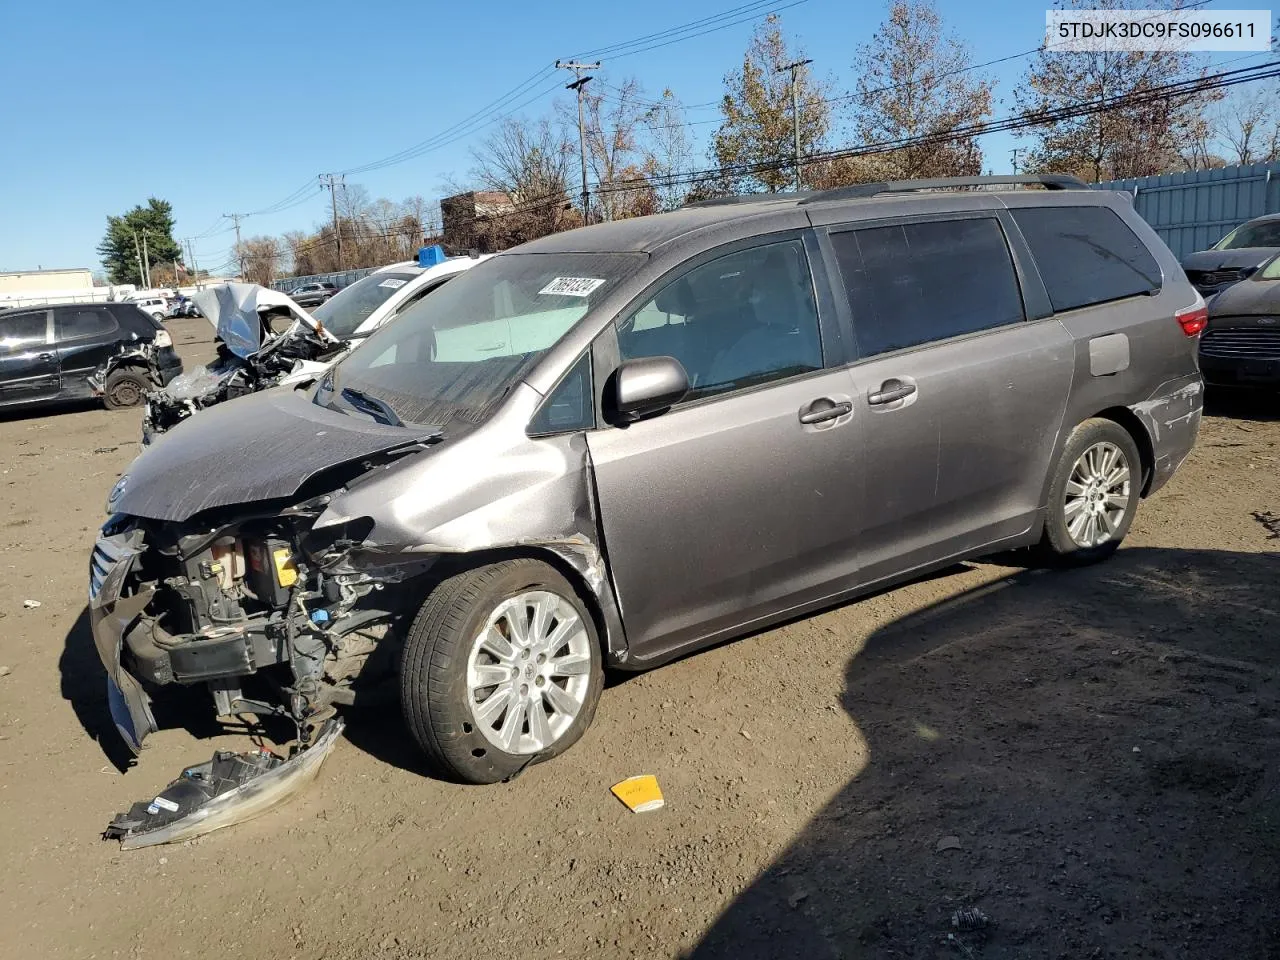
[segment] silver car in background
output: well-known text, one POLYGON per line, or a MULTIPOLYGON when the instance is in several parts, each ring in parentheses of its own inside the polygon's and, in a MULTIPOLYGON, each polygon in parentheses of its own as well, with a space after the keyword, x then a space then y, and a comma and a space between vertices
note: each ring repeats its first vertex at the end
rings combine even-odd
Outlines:
POLYGON ((461 781, 492 783, 564 751, 583 735, 598 704, 605 667, 634 671, 970 557, 1027 546, 1058 565, 1105 559, 1125 538, 1140 500, 1167 482, 1195 443, 1203 394, 1196 347, 1207 313, 1176 259, 1124 198, 1061 176, 874 184, 812 194, 743 198, 551 235, 480 263, 373 335, 311 387, 258 393, 211 408, 143 452, 115 487, 91 567, 91 620, 119 729, 134 749, 155 726, 147 691, 159 684, 207 684, 217 715, 276 712, 297 722, 304 749, 335 712, 383 683, 397 684, 407 727, 438 772, 461 781))

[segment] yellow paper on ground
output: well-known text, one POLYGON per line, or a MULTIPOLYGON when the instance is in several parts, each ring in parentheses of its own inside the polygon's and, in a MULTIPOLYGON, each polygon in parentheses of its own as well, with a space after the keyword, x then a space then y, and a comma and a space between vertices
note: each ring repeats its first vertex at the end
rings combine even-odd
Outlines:
POLYGON ((628 778, 613 786, 611 790, 628 808, 637 813, 647 812, 661 808, 665 801, 655 776, 651 775, 642 775, 628 778))

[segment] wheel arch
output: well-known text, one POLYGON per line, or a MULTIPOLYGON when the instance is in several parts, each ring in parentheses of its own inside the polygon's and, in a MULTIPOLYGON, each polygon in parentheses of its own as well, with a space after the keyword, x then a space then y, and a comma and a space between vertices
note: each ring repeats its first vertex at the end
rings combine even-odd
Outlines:
POLYGON ((482 549, 469 552, 443 555, 434 566, 432 572, 441 579, 469 569, 510 560, 529 559, 544 562, 563 576, 574 588, 592 618, 606 663, 620 663, 626 659, 626 642, 617 603, 606 575, 601 579, 602 589, 594 589, 590 580, 596 579, 590 572, 590 567, 579 550, 571 550, 559 544, 522 544, 482 549))
POLYGON ((1154 475, 1155 461, 1154 445, 1147 428, 1139 417, 1129 407, 1115 406, 1103 410, 1086 419, 1106 419, 1115 422, 1129 433, 1138 449, 1141 460, 1142 479, 1141 494, 1144 498, 1149 493, 1154 475))

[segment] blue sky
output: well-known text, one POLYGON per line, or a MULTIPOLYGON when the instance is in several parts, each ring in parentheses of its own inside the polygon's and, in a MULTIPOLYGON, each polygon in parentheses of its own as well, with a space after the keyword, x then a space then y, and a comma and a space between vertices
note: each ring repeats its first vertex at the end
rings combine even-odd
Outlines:
MULTIPOLYGON (((108 213, 119 213, 154 194, 173 203, 179 237, 193 236, 201 268, 226 260, 234 235, 217 219, 224 213, 260 210, 296 194, 299 204, 244 220, 245 235, 310 228, 327 216, 327 196, 314 185, 317 174, 366 164, 423 141, 504 94, 552 61, 696 20, 741 4, 744 0, 651 0, 644 4, 592 5, 589 18, 581 4, 445 3, 225 0, 217 5, 65 0, 60 3, 12 3, 3 15, 4 55, 0 59, 0 112, 6 143, 0 168, 0 270, 98 265, 96 250, 108 213)), ((668 86, 688 105, 716 100, 723 77, 740 59, 753 25, 745 23, 680 43, 606 62, 601 75, 612 84, 634 74, 655 97, 668 86)), ((784 27, 844 93, 853 83, 850 61, 884 16, 884 2, 808 0, 781 13, 784 27)), ((1032 49, 1043 37, 1045 4, 1026 0, 938 0, 939 11, 980 62, 1032 49)), ((376 197, 439 196, 446 178, 464 179, 481 132, 403 163, 347 178, 376 197)), ((1008 111, 1024 59, 990 69, 997 84, 997 116, 1008 111)), ((986 139, 986 166, 1008 173, 1013 138, 1001 134, 986 139)), ((551 108, 550 93, 522 111, 532 116, 551 108)), ((690 110, 688 121, 714 120, 715 109, 690 110)), ((699 141, 716 128, 713 122, 691 127, 699 141)))

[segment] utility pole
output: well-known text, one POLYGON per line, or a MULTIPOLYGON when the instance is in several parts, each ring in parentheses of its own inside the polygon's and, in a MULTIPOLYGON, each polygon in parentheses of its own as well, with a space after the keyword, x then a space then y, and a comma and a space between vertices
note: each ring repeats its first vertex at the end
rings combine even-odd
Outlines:
POLYGON ((340 225, 336 204, 336 187, 344 184, 344 176, 332 174, 320 174, 319 179, 323 187, 327 187, 331 195, 331 201, 333 224, 337 245, 337 255, 339 272, 344 269, 344 263, 340 225))
POLYGON ((186 242, 188 253, 188 258, 190 262, 196 289, 197 291, 201 290, 199 272, 194 253, 194 249, 192 244, 192 240, 189 237, 186 242))
POLYGON ((812 59, 804 59, 776 68, 778 73, 789 71, 791 75, 791 94, 793 113, 793 139, 795 174, 795 189, 798 193, 803 189, 802 183, 800 122, 800 112, 797 77, 799 68, 812 63, 812 59))
POLYGON ((244 279, 245 269, 243 251, 241 241, 241 234, 240 221, 246 215, 233 213, 231 214, 224 214, 223 217, 232 220, 234 225, 236 236, 236 251, 239 262, 239 276, 242 281, 244 279))
POLYGON ((137 266, 139 271, 140 281, 145 287, 146 284, 145 275, 143 269, 143 263, 141 249, 136 231, 130 228, 135 244, 135 253, 137 266))
POLYGON ((589 195, 587 176, 587 158, 585 142, 584 105, 584 91, 586 83, 592 79, 591 75, 583 75, 582 70, 600 69, 600 62, 587 64, 575 62, 567 62, 556 60, 557 69, 573 70, 576 78, 574 82, 566 85, 566 89, 575 90, 577 94, 578 116, 578 126, 580 145, 581 183, 581 195, 584 225, 589 223, 589 195))
POLYGON ((145 228, 142 234, 142 250, 144 266, 145 280, 148 291, 152 288, 149 259, 147 244, 147 234, 145 228))
POLYGON ((1016 147, 1011 149, 1012 163, 1012 171, 1014 175, 1018 175, 1019 171, 1018 157, 1021 149, 1016 147))

